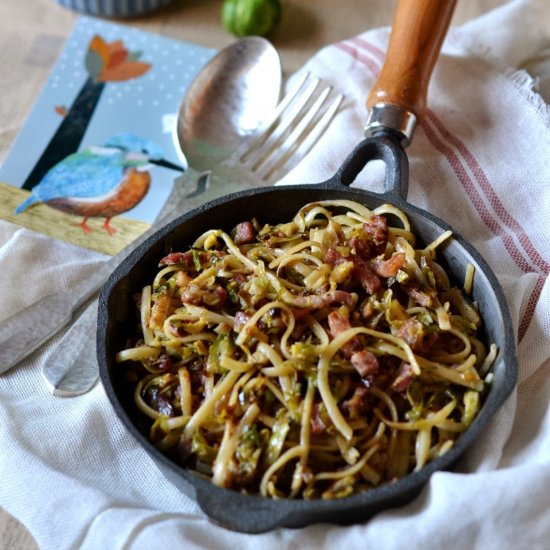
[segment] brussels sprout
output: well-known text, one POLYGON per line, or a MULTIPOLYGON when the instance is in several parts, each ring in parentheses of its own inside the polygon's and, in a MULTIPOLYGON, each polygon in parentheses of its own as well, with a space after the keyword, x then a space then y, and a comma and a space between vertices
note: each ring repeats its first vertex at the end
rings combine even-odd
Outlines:
POLYGON ((224 0, 221 16, 224 27, 231 33, 238 37, 241 37, 253 35, 264 36, 272 29, 276 26, 280 18, 281 12, 281 6, 279 0, 224 0))

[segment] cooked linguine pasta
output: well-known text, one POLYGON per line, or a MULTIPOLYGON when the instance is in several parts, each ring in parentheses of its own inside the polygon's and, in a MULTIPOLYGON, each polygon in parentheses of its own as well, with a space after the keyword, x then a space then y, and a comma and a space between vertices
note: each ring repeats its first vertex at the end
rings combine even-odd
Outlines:
POLYGON ((143 289, 138 300, 140 327, 132 344, 117 354, 117 362, 126 362, 129 382, 135 385, 134 399, 141 412, 151 419, 150 439, 157 447, 177 461, 210 478, 218 486, 275 498, 340 498, 398 479, 448 451, 478 413, 496 347, 486 348, 477 335, 482 319, 463 291, 453 286, 443 268, 435 261, 436 251, 451 235, 448 231, 424 248, 417 248, 406 214, 389 204, 373 210, 347 199, 308 203, 287 223, 263 226, 255 220, 242 222, 230 233, 215 229, 202 234, 188 250, 173 252, 161 260, 156 278, 143 289))

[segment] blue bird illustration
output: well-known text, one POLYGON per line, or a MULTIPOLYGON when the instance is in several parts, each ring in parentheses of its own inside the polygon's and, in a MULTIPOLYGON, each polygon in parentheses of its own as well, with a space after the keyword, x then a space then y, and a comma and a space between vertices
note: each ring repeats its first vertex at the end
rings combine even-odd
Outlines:
POLYGON ((14 214, 20 214, 36 203, 42 203, 67 213, 84 217, 78 225, 87 233, 92 231, 87 222, 90 217, 105 217, 103 228, 112 236, 117 230, 109 223, 112 217, 128 211, 141 201, 148 192, 151 180, 149 170, 152 164, 158 165, 174 170, 183 171, 183 168, 163 159, 163 151, 158 145, 148 139, 131 134, 120 134, 110 138, 101 146, 92 146, 85 150, 69 155, 49 170, 43 178, 32 190, 31 195, 16 208, 14 214))

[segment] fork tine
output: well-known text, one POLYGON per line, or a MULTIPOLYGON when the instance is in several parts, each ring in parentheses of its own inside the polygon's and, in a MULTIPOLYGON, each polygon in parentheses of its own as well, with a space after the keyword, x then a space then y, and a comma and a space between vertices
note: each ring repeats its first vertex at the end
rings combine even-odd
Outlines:
MULTIPOLYGON (((335 97, 330 105, 317 121, 312 122, 316 112, 312 113, 307 122, 305 116, 296 128, 295 136, 289 139, 289 145, 287 150, 267 169, 261 180, 267 181, 271 179, 274 174, 283 168, 293 156, 295 164, 305 157, 324 133, 337 112, 344 98, 344 94, 340 94, 335 97), (298 156, 298 148, 300 150, 298 156)), ((328 93, 322 99, 322 103, 328 97, 328 93)), ((327 88, 325 91, 329 92, 332 90, 327 88)), ((321 103, 316 111, 323 105, 321 103)))
MULTIPOLYGON (((256 146, 254 152, 246 155, 251 172, 255 173, 265 182, 271 178, 276 171, 284 166, 299 147, 302 142, 307 140, 309 134, 313 134, 308 149, 304 148, 300 158, 305 155, 319 138, 329 124, 339 107, 342 97, 338 97, 324 115, 314 122, 315 117, 323 107, 332 89, 331 85, 319 92, 321 80, 317 77, 307 88, 297 99, 273 124, 269 131, 269 136, 261 136, 262 146, 256 146)), ((299 158, 294 158, 294 165, 298 162, 299 158)))
POLYGON ((306 129, 317 113, 322 106, 328 95, 331 91, 331 87, 327 87, 321 93, 310 108, 308 108, 303 116, 299 116, 306 102, 302 102, 301 108, 293 118, 289 117, 285 124, 281 126, 277 138, 272 141, 269 147, 263 152, 263 156, 258 159, 252 166, 252 170, 255 171, 268 159, 275 149, 282 142, 292 145, 301 135, 306 129), (292 125, 297 119, 298 123, 292 129, 292 125))
POLYGON ((294 102, 289 105, 288 112, 283 113, 275 122, 275 126, 268 138, 264 140, 262 147, 258 147, 255 152, 256 160, 252 160, 252 155, 249 155, 249 160, 252 164, 252 170, 255 171, 268 159, 278 145, 284 142, 287 136, 292 130, 293 125, 297 123, 303 115, 304 110, 307 109, 310 102, 315 96, 320 84, 320 79, 317 78, 310 82, 303 93, 298 96, 294 102))
POLYGON ((296 98, 305 97, 310 97, 306 94, 304 97, 304 91, 310 76, 310 72, 305 73, 296 86, 289 91, 278 104, 271 118, 271 120, 264 130, 249 144, 240 158, 240 162, 246 162, 251 155, 265 143, 276 129, 280 121, 296 98))

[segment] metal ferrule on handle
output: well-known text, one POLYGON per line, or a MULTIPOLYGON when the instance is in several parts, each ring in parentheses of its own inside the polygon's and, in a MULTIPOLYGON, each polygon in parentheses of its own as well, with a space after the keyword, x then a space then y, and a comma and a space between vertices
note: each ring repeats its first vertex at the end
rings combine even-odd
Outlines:
POLYGON ((417 124, 417 118, 413 112, 407 109, 393 105, 384 103, 380 103, 374 105, 369 111, 365 127, 365 137, 370 137, 383 130, 390 130, 398 134, 403 147, 407 147, 411 142, 413 134, 417 124))

